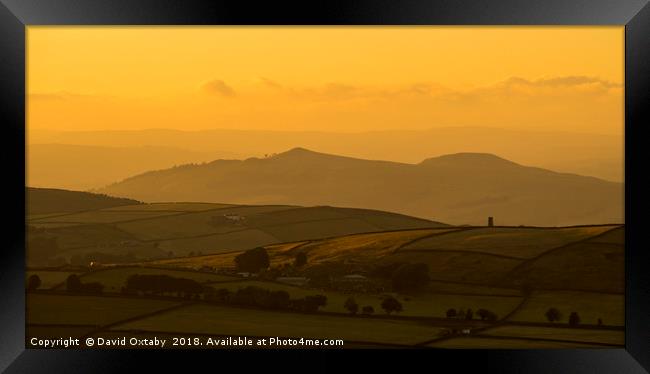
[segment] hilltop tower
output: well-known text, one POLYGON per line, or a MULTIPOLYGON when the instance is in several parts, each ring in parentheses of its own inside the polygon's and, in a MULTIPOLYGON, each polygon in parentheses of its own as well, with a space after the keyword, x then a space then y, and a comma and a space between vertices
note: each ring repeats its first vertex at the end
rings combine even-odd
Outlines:
POLYGON ((494 220, 492 216, 489 216, 488 219, 488 227, 493 227, 494 225, 494 220))

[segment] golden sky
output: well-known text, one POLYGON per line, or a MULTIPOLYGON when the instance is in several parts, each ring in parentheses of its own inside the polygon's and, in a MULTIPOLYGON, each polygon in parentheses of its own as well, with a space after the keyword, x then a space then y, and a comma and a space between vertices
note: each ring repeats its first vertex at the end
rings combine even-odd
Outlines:
POLYGON ((216 128, 298 130, 362 131, 394 129, 425 129, 440 126, 482 126, 586 132, 622 135, 623 127, 624 27, 34 27, 27 29, 28 65, 28 129, 85 130, 167 128, 192 130, 216 128))

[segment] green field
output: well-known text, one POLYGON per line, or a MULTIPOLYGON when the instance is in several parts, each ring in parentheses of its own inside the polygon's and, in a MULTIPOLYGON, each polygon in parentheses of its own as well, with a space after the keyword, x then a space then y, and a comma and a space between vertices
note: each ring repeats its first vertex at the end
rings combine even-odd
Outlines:
POLYGON ((239 278, 205 272, 174 270, 138 267, 118 267, 110 269, 104 269, 84 274, 79 278, 84 282, 99 282, 103 284, 106 292, 119 292, 122 286, 124 286, 128 277, 135 274, 143 275, 154 274, 162 274, 174 277, 191 279, 201 283, 233 280, 239 278))
POLYGON ((52 223, 75 223, 79 224, 102 223, 113 223, 117 222, 142 219, 178 214, 178 212, 159 211, 113 210, 98 210, 100 211, 83 212, 72 214, 63 215, 55 217, 42 219, 36 222, 43 224, 43 222, 52 223))
POLYGON ((402 344, 413 344, 437 337, 442 329, 415 322, 373 319, 343 316, 339 317, 313 314, 301 314, 231 308, 203 305, 193 305, 133 322, 115 326, 114 329, 125 330, 164 331, 240 336, 295 337, 340 339, 357 341, 395 343, 402 344))
POLYGON ((164 309, 181 303, 179 302, 162 300, 90 296, 78 296, 35 294, 28 294, 26 298, 26 316, 27 324, 62 324, 85 325, 104 325, 136 316, 164 309))
POLYGON ((427 289, 429 292, 464 294, 502 295, 521 296, 522 292, 520 290, 511 288, 504 288, 485 286, 478 284, 469 284, 438 281, 430 281, 427 289))
POLYGON ((524 263, 507 276, 508 285, 516 286, 528 283, 542 289, 564 289, 568 287, 575 290, 580 290, 600 292, 623 293, 625 288, 624 261, 624 247, 622 243, 601 243, 597 239, 569 245, 558 250, 550 251, 535 259, 524 263))
POLYGON ((491 255, 475 253, 426 251, 428 252, 419 252, 400 251, 390 256, 381 259, 379 260, 385 262, 426 263, 429 267, 431 278, 438 280, 475 283, 482 285, 488 285, 495 284, 517 266, 521 264, 520 260, 499 257, 491 255))
POLYGON ((427 227, 441 227, 439 223, 392 213, 369 210, 328 207, 300 207, 280 205, 249 206, 239 205, 196 203, 157 203, 128 205, 54 215, 40 215, 28 220, 28 225, 48 230, 46 235, 56 237, 58 248, 52 255, 69 259, 74 254, 83 254, 91 252, 110 252, 129 251, 141 258, 165 257, 168 251, 179 257, 199 252, 203 254, 245 249, 279 243, 378 231, 427 227), (150 250, 155 245, 158 249, 150 250))
MULTIPOLYGON (((260 206, 196 203, 161 203, 143 204, 86 195, 72 212, 57 214, 65 206, 54 200, 44 209, 34 208, 28 222, 28 234, 49 240, 32 241, 44 259, 32 267, 56 264, 56 257, 68 259, 96 252, 124 256, 104 261, 130 261, 122 265, 102 263, 85 272, 81 266, 60 268, 70 271, 29 270, 26 275, 39 274, 42 284, 38 292, 27 293, 28 334, 46 337, 85 335, 100 326, 116 323, 114 330, 142 333, 296 337, 345 339, 361 346, 372 343, 422 345, 444 348, 573 348, 623 344, 624 333, 614 328, 624 325, 624 227, 617 225, 545 228, 521 227, 456 227, 388 212, 332 207, 260 206), (256 309, 206 303, 203 294, 191 299, 120 295, 129 275, 161 274, 194 280, 215 289, 225 288, 234 292, 248 286, 287 291, 293 300, 320 293, 327 297, 327 304, 314 313, 256 309), (207 266, 222 272, 234 269, 236 255, 255 247, 265 247, 270 257, 271 269, 251 278, 197 271, 207 266), (429 281, 418 276, 419 285, 401 293, 393 292, 397 271, 404 264, 427 264, 429 281), (104 297, 63 294, 65 279, 75 271, 83 282, 100 282, 104 287, 104 297), (312 278, 310 284, 320 284, 322 288, 299 287, 263 279, 279 276, 312 278), (373 306, 373 317, 351 316, 343 304, 352 296, 360 307, 373 306), (388 316, 380 306, 387 296, 397 297, 404 310, 388 316), (449 308, 474 311, 474 321, 444 318, 449 308), (477 309, 493 311, 500 320, 496 325, 478 320, 477 309), (544 316, 550 306, 559 309, 563 317, 553 325, 544 316), (456 327, 476 329, 470 335, 447 337, 445 333, 456 327), (568 328, 569 313, 578 312, 582 326, 568 328), (308 261, 302 266, 293 265, 297 254, 305 253, 308 261), (600 318, 604 327, 594 327, 600 318), (101 209, 91 209, 94 204, 101 204, 101 209)), ((45 191, 58 197, 61 192, 45 191)))
POLYGON ((34 274, 40 278, 41 282, 39 289, 49 289, 58 285, 62 284, 66 280, 69 275, 77 273, 77 272, 59 271, 36 270, 32 271, 27 271, 26 274, 27 279, 34 274))
POLYGON ((168 203, 149 203, 134 205, 121 206, 105 209, 112 211, 161 211, 184 212, 190 212, 224 208, 236 206, 231 204, 206 203, 196 202, 172 202, 168 203))
POLYGON ((535 291, 531 296, 522 309, 515 313, 510 319, 514 321, 543 322, 547 322, 545 315, 546 311, 551 307, 557 308, 562 313, 561 323, 567 323, 570 313, 574 311, 578 313, 583 324, 597 324, 598 317, 602 319, 604 325, 615 326, 623 326, 625 317, 624 308, 625 304, 624 299, 624 295, 591 293, 586 292, 564 291, 535 291))
POLYGON ((450 250, 483 252, 489 254, 499 255, 520 258, 531 258, 539 255, 547 250, 598 235, 612 229, 617 226, 591 226, 587 227, 553 228, 503 228, 499 227, 464 230, 439 236, 435 236, 417 241, 403 248, 402 251, 415 250, 450 250))
POLYGON ((301 251, 305 251, 308 255, 310 259, 310 263, 317 263, 323 261, 341 261, 345 259, 373 261, 380 257, 389 255, 405 244, 414 240, 431 235, 444 233, 450 231, 450 229, 420 229, 418 230, 412 230, 350 235, 323 240, 316 241, 308 244, 301 247, 301 251))
POLYGON ((568 328, 541 327, 533 326, 502 326, 490 329, 480 334, 483 336, 489 336, 510 337, 536 339, 552 339, 573 341, 583 343, 603 343, 623 346, 625 342, 623 330, 588 329, 568 328))

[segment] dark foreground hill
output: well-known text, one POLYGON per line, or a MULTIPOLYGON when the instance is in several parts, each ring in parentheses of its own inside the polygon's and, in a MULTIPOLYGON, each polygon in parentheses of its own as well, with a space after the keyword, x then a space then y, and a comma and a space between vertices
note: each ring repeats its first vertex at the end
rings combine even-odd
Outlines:
POLYGON ((108 208, 127 205, 141 204, 135 200, 124 198, 118 198, 105 195, 78 191, 73 191, 57 189, 37 188, 26 188, 27 214, 31 215, 57 213, 66 213, 108 208))
POLYGON ((225 201, 241 204, 333 205, 384 210, 456 224, 484 224, 487 216, 494 216, 497 224, 555 226, 601 223, 619 223, 623 221, 623 185, 599 179, 520 165, 491 154, 471 153, 454 154, 428 159, 418 164, 412 164, 358 159, 314 152, 301 148, 294 149, 268 158, 252 158, 245 160, 219 160, 199 165, 189 165, 145 173, 104 188, 99 192, 146 201, 201 201, 212 202, 225 201))

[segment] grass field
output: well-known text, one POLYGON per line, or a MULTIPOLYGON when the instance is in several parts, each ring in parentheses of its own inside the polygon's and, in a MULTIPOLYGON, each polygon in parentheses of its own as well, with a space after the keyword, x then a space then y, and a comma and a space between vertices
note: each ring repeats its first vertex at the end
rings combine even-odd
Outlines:
POLYGON ((301 337, 310 338, 326 338, 373 342, 388 342, 404 344, 412 344, 434 338, 440 334, 442 329, 415 322, 371 319, 343 316, 339 317, 310 314, 301 314, 231 308, 205 305, 193 305, 133 322, 115 326, 114 328, 121 330, 181 331, 191 333, 219 334, 237 336, 301 337))
POLYGON ((597 324, 598 318, 602 318, 603 324, 613 326, 623 326, 625 314, 624 309, 625 303, 623 294, 619 295, 569 291, 535 291, 531 296, 522 309, 515 313, 510 319, 514 321, 543 322, 547 322, 545 315, 546 311, 551 307, 555 307, 561 312, 562 316, 560 322, 567 323, 570 313, 575 311, 580 315, 581 323, 588 324, 597 324))
POLYGON ((156 243, 160 248, 160 255, 172 250, 175 255, 186 255, 192 252, 217 253, 221 251, 240 250, 283 242, 298 241, 366 232, 443 226, 439 223, 392 213, 369 210, 328 207, 299 207, 283 205, 254 206, 198 203, 156 203, 129 205, 72 213, 31 216, 27 224, 46 229, 48 234, 56 237, 60 252, 67 258, 73 249, 82 253, 86 250, 113 251, 124 242, 131 242, 132 251, 141 257, 152 257, 150 252, 140 252, 149 244, 156 243), (227 219, 224 215, 239 215, 241 220, 227 219), (138 248, 134 243, 144 245, 138 248))
POLYGON ((502 228, 498 227, 464 230, 439 236, 435 236, 417 241, 403 248, 402 250, 449 250, 472 251, 521 258, 532 258, 550 249, 598 235, 612 229, 617 226, 589 226, 591 227, 549 228, 540 229, 530 228, 502 228))
POLYGON ((419 252, 399 251, 392 255, 379 260, 387 263, 394 262, 426 263, 429 267, 431 278, 439 280, 476 283, 482 285, 487 285, 494 284, 513 269, 517 266, 521 264, 520 260, 512 259, 477 253, 449 252, 441 252, 435 251, 419 252))
POLYGON ((516 286, 527 283, 543 289, 564 289, 568 287, 575 290, 580 290, 602 292, 623 293, 625 288, 624 259, 624 244, 602 243, 595 240, 568 245, 560 250, 550 251, 536 259, 528 262, 519 267, 512 273, 508 275, 505 281, 510 285, 516 286))
POLYGON ((480 285, 481 284, 469 284, 435 281, 430 281, 427 290, 434 293, 437 292, 444 293, 467 294, 501 295, 521 296, 521 290, 510 288, 503 288, 480 285))
POLYGON ((502 326, 490 329, 481 334, 483 336, 490 336, 511 337, 535 339, 550 339, 567 340, 585 343, 603 343, 617 345, 625 345, 624 331, 591 329, 563 328, 528 326, 502 326))
POLYGON ((418 230, 413 230, 351 235, 318 241, 302 246, 300 251, 305 251, 308 255, 310 259, 310 263, 317 263, 321 261, 341 261, 345 259, 373 261, 380 257, 389 255, 403 245, 413 240, 434 234, 438 234, 450 231, 450 229, 420 229, 418 230))
POLYGON ((94 211, 63 215, 55 217, 43 219, 38 221, 42 224, 44 220, 50 223, 75 223, 79 224, 102 223, 110 223, 133 220, 150 218, 176 214, 179 212, 158 211, 114 210, 101 210, 99 211, 94 211))
POLYGON ((49 295, 40 294, 28 294, 26 298, 27 324, 65 324, 88 325, 102 325, 111 323, 138 315, 152 312, 170 307, 179 303, 172 301, 145 299, 87 296, 49 295))
POLYGON ((148 203, 135 205, 121 206, 105 209, 108 211, 163 211, 186 212, 200 211, 207 210, 231 207, 236 206, 231 204, 206 203, 196 202, 171 202, 169 203, 148 203))
POLYGON ((40 278, 41 282, 40 289, 49 289, 62 283, 66 280, 69 275, 77 273, 78 272, 56 271, 51 271, 43 270, 39 271, 35 270, 33 271, 26 271, 26 277, 28 278, 34 274, 40 278))
MULTIPOLYGON (((480 308, 484 308, 493 311, 500 317, 504 316, 516 307, 521 301, 522 297, 482 296, 472 296, 423 292, 416 295, 405 296, 401 295, 395 295, 403 306, 403 311, 398 314, 404 316, 445 318, 448 308, 462 309, 466 310, 470 308, 475 311, 480 308)), ((215 289, 224 288, 234 291, 247 286, 253 286, 273 290, 283 290, 289 293, 292 298, 300 298, 310 295, 321 294, 327 296, 327 305, 321 309, 322 311, 347 314, 349 313, 343 305, 350 296, 362 307, 368 305, 373 307, 376 314, 384 314, 381 304, 386 295, 380 294, 375 294, 317 290, 303 288, 271 282, 257 281, 252 280, 239 282, 218 283, 212 285, 215 289)))
POLYGON ((174 270, 138 267, 117 267, 112 269, 100 270, 84 274, 79 278, 84 282, 101 282, 105 287, 105 291, 110 292, 119 292, 122 286, 124 286, 128 277, 135 274, 145 275, 150 274, 162 274, 174 277, 192 279, 200 283, 231 280, 239 278, 211 273, 206 273, 190 271, 174 270))

